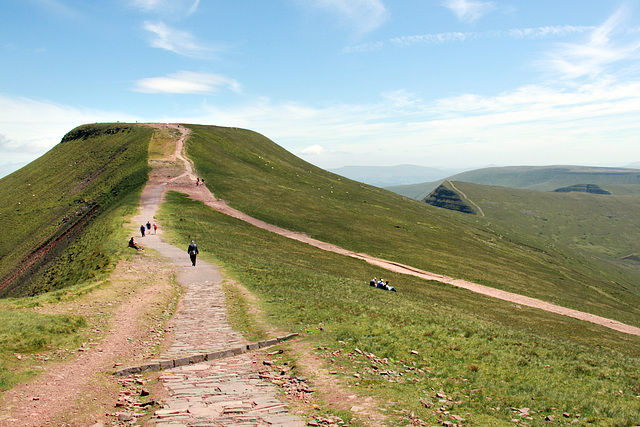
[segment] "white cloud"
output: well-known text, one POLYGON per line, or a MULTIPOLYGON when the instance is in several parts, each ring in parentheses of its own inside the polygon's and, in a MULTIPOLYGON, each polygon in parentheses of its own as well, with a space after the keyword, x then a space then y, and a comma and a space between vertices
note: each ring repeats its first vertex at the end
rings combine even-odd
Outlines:
MULTIPOLYGON (((560 26, 549 26, 526 28, 517 28, 501 31, 471 32, 449 32, 402 36, 394 37, 388 40, 389 44, 394 46, 407 47, 418 44, 439 44, 461 42, 490 38, 530 39, 531 40, 547 38, 558 38, 586 32, 594 29, 596 27, 586 26, 577 26, 564 25, 560 26)), ((344 53, 356 53, 378 51, 384 48, 388 44, 383 41, 365 43, 348 47, 343 50, 344 53)))
POLYGON ((374 30, 382 25, 388 17, 388 12, 381 0, 312 0, 312 3, 318 8, 326 10, 336 14, 343 20, 353 27, 358 35, 362 35, 374 30))
POLYGON ((304 155, 323 155, 327 153, 328 152, 325 148, 320 145, 316 144, 305 148, 299 151, 304 155))
POLYGON ((137 92, 148 93, 200 94, 211 94, 219 91, 221 87, 226 87, 235 92, 241 92, 241 87, 240 83, 233 79, 222 75, 184 71, 181 71, 164 77, 158 77, 146 78, 138 80, 133 90, 137 92))
POLYGON ((277 104, 265 99, 253 104, 224 109, 213 106, 201 117, 179 118, 175 120, 249 128, 262 133, 287 149, 323 167, 333 167, 338 164, 398 164, 409 163, 436 166, 480 166, 493 163, 538 165, 542 164, 567 163, 590 165, 619 165, 640 158, 640 130, 636 120, 640 115, 640 83, 618 83, 608 79, 587 85, 562 87, 531 85, 490 97, 469 94, 425 103, 403 91, 386 94, 379 103, 363 105, 334 105, 323 109, 289 103, 277 104))
POLYGON ((397 37, 390 39, 391 43, 402 46, 407 46, 419 43, 438 44, 452 42, 459 42, 467 40, 471 38, 477 38, 478 34, 459 32, 446 32, 448 33, 443 33, 419 35, 397 37))
POLYGON ((448 8, 462 21, 472 23, 474 22, 486 14, 496 9, 496 5, 492 2, 472 0, 444 0, 444 6, 448 8))
POLYGON ((0 138, 0 174, 7 174, 40 156, 57 144, 67 132, 82 124, 98 122, 137 121, 137 117, 116 112, 111 112, 82 108, 78 108, 46 101, 22 97, 4 96, 0 94, 0 127, 2 131, 0 138))
POLYGON ((145 21, 143 28, 154 35, 150 42, 151 47, 167 50, 183 56, 205 59, 212 57, 216 49, 204 45, 197 41, 191 32, 173 29, 162 22, 154 23, 145 21))
POLYGON ((622 7, 601 25, 592 29, 589 38, 583 43, 566 43, 558 45, 555 50, 549 53, 546 59, 539 62, 543 66, 568 78, 573 79, 585 76, 593 78, 606 72, 610 65, 624 60, 637 59, 640 51, 640 38, 631 31, 624 27, 624 22, 628 16, 628 8, 622 7))

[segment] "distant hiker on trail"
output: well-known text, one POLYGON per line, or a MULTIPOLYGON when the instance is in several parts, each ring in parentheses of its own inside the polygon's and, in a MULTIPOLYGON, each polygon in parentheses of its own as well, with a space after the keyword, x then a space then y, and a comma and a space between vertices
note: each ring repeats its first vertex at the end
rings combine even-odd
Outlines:
POLYGON ((200 184, 200 178, 197 178, 196 186, 199 186, 200 184))
POLYGON ((144 237, 145 237, 145 227, 146 226, 142 225, 140 227, 141 236, 144 237))
POLYGON ((192 264, 192 266, 196 266, 196 259, 198 252, 199 254, 198 248, 194 241, 192 240, 189 246, 187 251, 190 257, 192 264))
POLYGON ((154 234, 157 234, 157 230, 158 228, 156 223, 154 222, 153 226, 154 232, 154 234))
POLYGON ((149 233, 151 229, 151 225, 149 221, 146 224, 146 228, 148 232, 149 230, 149 233))
POLYGON ((377 282, 377 278, 375 276, 370 282, 370 286, 374 286, 375 287, 377 282))
POLYGON ((136 243, 133 236, 131 238, 128 245, 129 247, 137 249, 139 251, 144 249, 136 243))

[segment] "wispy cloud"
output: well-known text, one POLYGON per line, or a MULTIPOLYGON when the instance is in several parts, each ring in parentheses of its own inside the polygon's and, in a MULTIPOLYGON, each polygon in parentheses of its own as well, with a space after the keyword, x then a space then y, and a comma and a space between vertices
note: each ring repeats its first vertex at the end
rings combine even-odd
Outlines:
POLYGON ((211 94, 219 91, 219 89, 225 87, 235 92, 240 92, 241 86, 239 82, 234 79, 221 75, 216 74, 181 71, 164 77, 159 77, 145 78, 137 81, 133 90, 137 92, 150 93, 196 94, 211 94))
MULTIPOLYGON (((640 117, 640 81, 623 82, 600 78, 587 84, 528 85, 494 96, 483 96, 472 93, 425 102, 404 89, 382 94, 379 102, 367 104, 336 104, 320 108, 295 102, 274 102, 265 98, 246 100, 234 106, 202 105, 200 113, 182 116, 133 118, 111 112, 87 111, 66 106, 23 98, 0 98, 0 125, 3 130, 0 139, 0 158, 15 163, 19 147, 42 152, 59 141, 62 136, 78 124, 119 120, 144 121, 183 122, 242 127, 259 131, 290 151, 320 166, 329 167, 344 164, 401 164, 409 162, 416 164, 448 166, 480 166, 498 161, 505 165, 522 164, 532 165, 566 163, 590 165, 619 165, 640 158, 637 117, 640 117)), ((177 78, 168 75, 169 86, 156 81, 155 90, 168 90, 177 78)))
POLYGON ((490 38, 530 39, 529 40, 566 37, 572 35, 586 32, 594 29, 596 27, 588 26, 581 26, 563 25, 561 26, 548 26, 528 28, 517 28, 506 30, 478 32, 448 32, 394 37, 385 41, 370 42, 358 45, 350 46, 344 49, 344 53, 352 53, 378 51, 389 45, 403 47, 421 44, 438 44, 451 43, 490 38))
POLYGON ((640 37, 633 29, 624 25, 629 15, 627 7, 622 7, 610 17, 601 25, 592 29, 587 40, 582 43, 569 43, 559 44, 540 64, 568 78, 573 79, 585 76, 594 77, 604 73, 610 65, 624 60, 637 59, 640 51, 640 37))
POLYGON ((150 42, 152 47, 167 50, 185 56, 204 59, 213 57, 215 50, 211 46, 206 46, 198 41, 191 32, 173 29, 162 22, 154 23, 146 21, 143 28, 154 35, 150 42))
POLYGON ((387 10, 381 0, 312 0, 312 4, 317 8, 331 12, 337 15, 344 21, 354 28, 355 32, 360 36, 376 29, 384 23, 389 15, 387 10))
POLYGON ((479 166, 499 161, 505 164, 533 164, 573 163, 589 165, 619 165, 630 159, 640 158, 640 146, 637 142, 638 127, 636 118, 640 116, 640 83, 617 83, 605 79, 590 84, 558 86, 528 85, 494 96, 482 96, 473 93, 434 101, 422 101, 406 90, 383 94, 378 104, 338 104, 320 108, 293 103, 276 103, 266 99, 230 108, 207 106, 207 113, 197 117, 179 117, 171 120, 251 128, 261 132, 287 149, 320 166, 343 164, 401 164, 410 159, 414 164, 459 166, 464 165, 479 166))
POLYGON ((496 9, 496 5, 492 2, 475 0, 444 0, 444 6, 451 10, 456 15, 458 19, 464 22, 472 23, 479 19, 486 14, 496 9))

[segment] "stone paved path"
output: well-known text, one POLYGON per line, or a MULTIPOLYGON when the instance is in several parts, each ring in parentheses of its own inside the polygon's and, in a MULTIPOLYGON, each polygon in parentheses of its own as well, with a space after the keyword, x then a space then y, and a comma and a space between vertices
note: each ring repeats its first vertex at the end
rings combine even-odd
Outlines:
MULTIPOLYGON (((271 383, 261 379, 259 373, 259 365, 252 353, 244 353, 229 358, 178 367, 164 371, 160 377, 170 396, 165 402, 164 408, 156 412, 154 419, 158 426, 303 426, 307 424, 299 418, 289 414, 286 406, 277 397, 279 392, 271 383)), ((198 259, 197 266, 193 268, 186 250, 188 242, 181 248, 162 242, 160 232, 157 236, 152 234, 136 240, 145 248, 153 248, 176 265, 176 280, 185 290, 172 321, 172 326, 175 338, 171 346, 160 358, 169 359, 223 350, 247 343, 242 336, 231 328, 226 319, 225 299, 221 284, 222 278, 217 267, 198 259)), ((167 183, 150 181, 141 197, 142 211, 136 219, 140 224, 153 220, 167 183)), ((188 175, 182 175, 181 180, 193 179, 188 175)))

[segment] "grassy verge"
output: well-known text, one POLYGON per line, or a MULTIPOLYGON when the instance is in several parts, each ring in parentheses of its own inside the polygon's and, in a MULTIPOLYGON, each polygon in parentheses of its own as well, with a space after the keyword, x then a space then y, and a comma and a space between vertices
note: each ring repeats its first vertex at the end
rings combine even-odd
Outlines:
POLYGON ((398 425, 405 425, 410 411, 427 423, 464 418, 472 425, 496 426, 511 425, 511 419, 520 419, 523 425, 546 425, 545 417, 553 417, 557 424, 632 425, 640 409, 640 381, 637 371, 640 339, 586 323, 490 299, 441 284, 390 273, 356 260, 321 251, 303 244, 260 230, 216 212, 179 194, 170 193, 159 215, 181 241, 196 239, 203 257, 221 261, 229 274, 261 298, 264 309, 279 328, 301 333, 317 349, 317 356, 333 369, 341 382, 359 394, 375 396, 386 404, 382 407, 398 425), (373 276, 384 277, 401 290, 397 294, 370 288, 367 281, 373 276))

